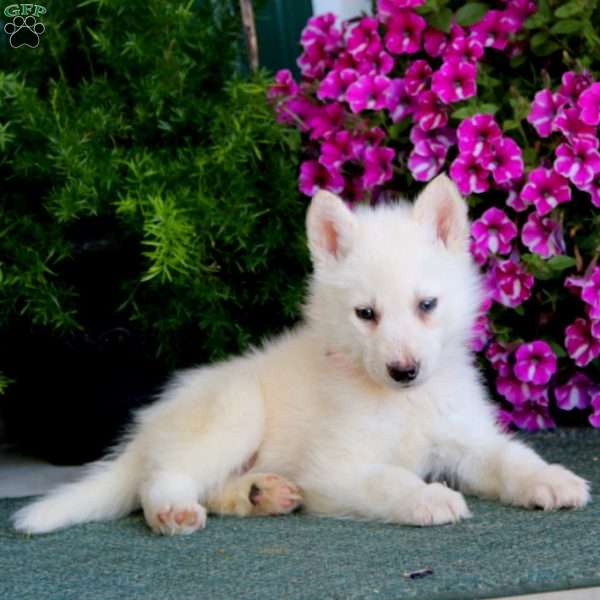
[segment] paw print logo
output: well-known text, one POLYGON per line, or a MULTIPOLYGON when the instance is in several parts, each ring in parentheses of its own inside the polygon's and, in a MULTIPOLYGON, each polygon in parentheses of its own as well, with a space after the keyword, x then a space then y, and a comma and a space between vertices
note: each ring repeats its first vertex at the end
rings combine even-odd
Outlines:
POLYGON ((9 35, 9 42, 12 48, 17 48, 23 46, 27 46, 31 48, 36 48, 39 44, 40 35, 44 34, 45 26, 40 22, 38 22, 35 16, 31 15, 24 18, 21 16, 15 16, 12 21, 5 24, 4 29, 5 33, 9 35))

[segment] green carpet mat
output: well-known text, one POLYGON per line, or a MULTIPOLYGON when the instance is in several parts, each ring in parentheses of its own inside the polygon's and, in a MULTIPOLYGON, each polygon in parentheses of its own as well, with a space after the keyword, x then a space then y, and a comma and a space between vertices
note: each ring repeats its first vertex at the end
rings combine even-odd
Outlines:
MULTIPOLYGON (((596 499, 583 510, 546 513, 501 506, 494 502, 469 499, 474 518, 454 526, 420 528, 316 518, 300 515, 256 519, 210 518, 206 529, 190 536, 165 538, 151 534, 138 514, 116 522, 88 524, 40 537, 28 537, 11 531, 8 518, 25 500, 0 500, 0 599, 5 600, 109 600, 253 599, 420 599, 482 598, 523 593, 600 585, 600 501, 596 499), (427 568, 434 572, 419 579, 411 579, 407 573, 427 568)), ((549 461, 560 461, 591 481, 595 492, 600 493, 600 431, 585 430, 538 434, 527 438, 549 461)))

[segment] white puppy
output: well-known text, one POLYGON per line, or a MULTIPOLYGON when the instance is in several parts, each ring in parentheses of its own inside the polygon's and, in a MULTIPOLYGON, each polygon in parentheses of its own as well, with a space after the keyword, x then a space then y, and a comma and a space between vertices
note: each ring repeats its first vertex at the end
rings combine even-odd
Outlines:
POLYGON ((590 499, 587 482, 560 466, 548 464, 532 450, 499 431, 469 348, 469 335, 481 300, 479 278, 468 251, 467 206, 448 178, 439 175, 414 202, 351 210, 333 194, 320 191, 313 200, 307 216, 307 234, 314 267, 303 325, 243 357, 179 374, 156 404, 141 412, 130 437, 112 457, 94 465, 82 481, 66 485, 19 511, 14 519, 17 530, 40 533, 87 521, 117 518, 141 507, 152 530, 165 534, 189 533, 205 525, 207 511, 242 516, 287 513, 300 505, 313 514, 374 519, 410 525, 433 525, 455 522, 470 515, 462 492, 521 506, 548 509, 584 506, 590 499), (449 481, 456 491, 436 481, 449 481))

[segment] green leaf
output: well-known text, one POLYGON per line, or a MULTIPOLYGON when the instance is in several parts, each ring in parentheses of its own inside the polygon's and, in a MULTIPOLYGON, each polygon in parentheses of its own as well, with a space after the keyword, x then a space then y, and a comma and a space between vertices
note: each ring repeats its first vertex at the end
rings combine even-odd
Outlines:
POLYGON ((582 25, 580 21, 573 19, 566 19, 558 22, 550 28, 550 32, 553 34, 567 34, 581 31, 582 25))
POLYGON ((445 8, 434 14, 428 18, 429 24, 433 27, 442 31, 445 33, 449 33, 453 15, 452 11, 448 8, 445 8))
POLYGON ((586 2, 583 0, 572 0, 557 8, 554 13, 556 17, 562 19, 571 17, 583 11, 586 6, 586 2))
POLYGON ((570 268, 576 265, 576 259, 569 256, 559 255, 551 258, 546 262, 553 270, 557 271, 561 271, 565 269, 570 268))
POLYGON ((455 17, 457 23, 461 26, 468 26, 472 25, 484 17, 489 8, 486 4, 475 2, 468 2, 457 11, 455 17))
POLYGON ((532 52, 537 56, 543 57, 551 54, 555 52, 560 49, 560 45, 552 41, 549 40, 544 43, 540 45, 536 48, 532 48, 532 52))
POLYGON ((567 355, 563 347, 554 341, 550 339, 547 338, 545 339, 552 349, 558 358, 563 358, 567 356, 567 355))

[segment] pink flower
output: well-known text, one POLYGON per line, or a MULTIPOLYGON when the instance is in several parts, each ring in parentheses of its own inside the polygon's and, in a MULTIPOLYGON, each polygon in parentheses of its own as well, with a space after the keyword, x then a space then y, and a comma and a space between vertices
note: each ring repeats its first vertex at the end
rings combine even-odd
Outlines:
POLYGON ((587 89, 581 93, 581 95, 577 101, 577 104, 581 110, 581 114, 580 117, 583 122, 589 125, 598 125, 600 122, 600 83, 598 82, 593 84, 587 89))
POLYGON ((533 0, 508 0, 506 12, 519 21, 523 21, 533 14, 537 11, 537 3, 533 0))
POLYGON ((387 75, 394 69, 394 59, 386 52, 384 50, 371 57, 360 60, 355 68, 360 74, 375 75, 387 75))
POLYGON ((420 50, 422 33, 426 26, 426 21, 414 12, 410 10, 399 10, 390 17, 387 23, 387 31, 385 35, 385 43, 387 50, 393 54, 414 54, 420 50))
POLYGON ((593 142, 595 147, 599 146, 596 134, 596 127, 585 124, 580 118, 580 110, 577 108, 563 108, 558 111, 553 123, 553 129, 561 132, 571 144, 576 140, 585 139, 593 142))
POLYGON ((416 102, 414 97, 407 93, 403 79, 392 79, 384 94, 385 98, 385 105, 389 112, 393 122, 397 122, 410 115, 414 112, 416 102))
POLYGON ((408 166, 414 178, 418 181, 428 181, 440 172, 445 162, 447 154, 447 148, 440 144, 431 144, 427 142, 421 142, 414 147, 409 156, 408 161, 408 166))
POLYGON ((492 292, 492 296, 495 301, 508 307, 513 308, 521 304, 531 297, 531 290, 535 281, 533 276, 523 269, 522 265, 510 259, 505 260, 496 261, 487 275, 488 284, 492 292))
POLYGON ((455 130, 449 127, 425 131, 417 125, 412 127, 410 134, 410 140, 416 147, 421 143, 426 143, 429 145, 438 145, 448 149, 456 143, 456 135, 455 130))
POLYGON ((546 137, 550 136, 553 130, 553 123, 560 105, 556 104, 551 91, 546 88, 536 93, 528 116, 527 121, 533 125, 540 137, 546 137))
POLYGON ((378 14, 385 19, 386 18, 396 13, 401 12, 405 9, 419 6, 425 2, 425 0, 378 0, 378 14))
POLYGON ((275 80, 268 92, 268 98, 271 99, 283 98, 295 96, 298 92, 298 85, 294 80, 291 72, 287 69, 282 69, 277 72, 275 76, 275 80))
POLYGON ((336 169, 329 169, 317 161, 312 160, 302 162, 300 167, 299 188, 301 192, 308 196, 314 196, 319 189, 325 189, 335 193, 339 193, 343 191, 345 183, 344 179, 336 169))
POLYGON ((334 133, 342 128, 345 114, 340 103, 332 103, 321 106, 314 106, 312 111, 306 119, 307 125, 311 132, 310 139, 322 139, 334 133))
POLYGON ((598 208, 600 208, 600 173, 597 173, 591 182, 582 188, 585 191, 590 194, 591 203, 598 208))
POLYGON ((321 154, 319 158, 319 162, 328 168, 332 168, 339 169, 343 163, 353 157, 352 146, 353 138, 350 132, 346 130, 340 130, 334 134, 325 141, 321 143, 321 154))
POLYGON ((558 104, 565 104, 573 106, 576 106, 579 97, 584 90, 589 87, 592 82, 590 74, 586 72, 576 73, 572 71, 568 71, 563 74, 561 80, 561 85, 556 93, 556 100, 558 104))
POLYGON ((427 131, 444 127, 448 121, 448 115, 447 108, 432 91, 423 91, 416 97, 416 101, 414 106, 413 121, 417 123, 423 130, 427 131))
POLYGON ((450 167, 450 175, 461 193, 466 196, 472 193, 482 193, 489 190, 488 171, 481 166, 476 157, 471 154, 459 154, 450 167))
POLYGON ((364 17, 352 28, 348 36, 346 46, 347 51, 352 55, 355 60, 360 60, 363 58, 369 58, 377 55, 384 48, 378 32, 379 23, 376 18, 368 17, 364 17))
POLYGON ((600 388, 596 391, 592 392, 590 399, 590 403, 592 407, 592 412, 589 417, 589 421, 592 426, 596 428, 600 428, 600 388))
POLYGON ((392 178, 393 174, 392 162, 395 156, 395 152, 393 148, 378 146, 374 146, 366 149, 364 153, 364 167, 363 184, 366 189, 379 185, 392 178))
POLYGON ((595 267, 591 274, 586 279, 581 291, 581 299, 589 305, 589 316, 593 319, 600 319, 600 267, 595 267))
POLYGON ((432 73, 432 69, 428 62, 422 59, 420 60, 415 60, 407 69, 404 76, 404 84, 406 92, 412 96, 416 95, 423 91, 429 82, 432 73))
POLYGON ((499 376, 496 380, 496 388, 499 394, 503 396, 506 400, 514 406, 519 406, 531 401, 543 404, 547 404, 547 388, 545 385, 539 386, 526 382, 522 382, 509 373, 507 376, 499 376))
POLYGON ((501 431, 505 432, 505 433, 509 431, 512 423, 512 415, 509 411, 502 409, 498 409, 496 415, 496 422, 501 431))
POLYGON ((491 171, 493 177, 496 183, 501 184, 509 181, 513 179, 518 179, 523 175, 524 165, 522 153, 521 149, 515 141, 508 137, 504 137, 492 143, 492 149, 490 154, 484 154, 481 158, 481 163, 483 167, 491 171))
POLYGON ((504 185, 503 189, 506 189, 508 193, 505 204, 517 212, 524 212, 531 203, 527 201, 522 197, 523 186, 524 182, 522 178, 517 181, 513 180, 504 185))
POLYGON ((471 232, 476 245, 480 246, 481 252, 496 254, 506 254, 510 252, 511 248, 511 242, 517 235, 517 228, 502 210, 492 207, 485 211, 481 217, 472 223, 471 232))
POLYGON ((434 73, 432 77, 432 90, 444 103, 448 104, 466 99, 475 95, 477 91, 476 79, 477 75, 477 69, 475 65, 470 62, 452 58, 445 61, 442 65, 439 70, 434 73))
POLYGON ((515 353, 515 364, 513 368, 515 376, 522 382, 529 383, 540 386, 548 383, 557 370, 557 360, 556 355, 547 343, 543 341, 537 340, 529 343, 521 344, 517 349, 515 353))
POLYGON ((449 59, 453 58, 474 63, 478 62, 484 56, 484 47, 481 41, 474 36, 460 35, 453 38, 443 55, 444 59, 449 59))
POLYGON ((442 56, 448 44, 448 39, 445 33, 439 30, 429 27, 428 26, 423 35, 423 43, 425 52, 434 58, 442 56))
POLYGON ((386 98, 385 93, 390 84, 390 80, 384 76, 372 76, 364 75, 349 86, 346 92, 346 100, 349 104, 352 112, 357 113, 366 110, 380 110, 386 105, 386 98))
POLYGON ((303 132, 309 131, 308 120, 314 113, 317 108, 314 104, 304 97, 298 96, 284 100, 276 106, 277 120, 279 123, 294 124, 303 132))
POLYGON ((586 140, 577 140, 570 144, 560 144, 556 150, 556 159, 554 163, 554 169, 560 174, 568 178, 577 187, 581 189, 590 184, 596 174, 600 172, 600 155, 596 149, 593 142, 586 140))
POLYGON ((330 99, 340 101, 344 100, 347 89, 352 84, 358 79, 359 73, 353 69, 334 70, 327 74, 320 84, 316 94, 320 100, 330 99))
POLYGON ((529 204, 534 203, 537 214, 543 216, 552 211, 557 205, 571 200, 571 191, 568 180, 557 173, 553 170, 542 167, 538 167, 530 172, 527 183, 524 187, 521 193, 521 197, 529 204))
POLYGON ((531 213, 526 223, 522 228, 521 237, 523 244, 533 252, 544 258, 548 258, 554 255, 564 254, 565 248, 565 244, 561 224, 549 218, 542 219, 535 213, 531 213))
POLYGON ((480 315, 477 319, 471 333, 470 347, 473 352, 480 352, 486 346, 491 337, 491 332, 489 320, 486 315, 480 315))
POLYGON ((510 357, 510 351, 507 345, 501 342, 492 342, 488 347, 485 354, 491 365, 497 372, 499 376, 506 377, 511 376, 510 357))
POLYGON ((575 408, 580 409, 585 409, 589 407, 591 396, 594 386, 593 381, 583 373, 577 371, 564 385, 556 387, 554 391, 557 406, 562 410, 569 411, 575 408))
POLYGON ((315 46, 320 46, 327 52, 333 52, 339 48, 342 35, 340 31, 335 28, 336 16, 332 13, 325 13, 309 19, 301 35, 301 44, 306 51, 315 46))
POLYGON ((556 427, 556 423, 549 413, 547 405, 534 402, 527 402, 527 403, 514 409, 512 416, 512 421, 517 428, 533 432, 534 431, 542 430, 556 427))
POLYGON ((579 318, 565 329, 565 346, 569 355, 574 361, 577 366, 584 367, 597 357, 600 356, 600 340, 593 337, 589 321, 579 318))
POLYGON ((491 47, 501 50, 505 49, 508 44, 510 34, 518 31, 520 24, 518 20, 512 15, 504 11, 488 10, 482 20, 472 26, 471 30, 474 36, 486 47, 491 47))
POLYGON ((457 132, 458 146, 461 153, 471 154, 478 159, 484 153, 491 152, 493 143, 501 139, 502 133, 492 114, 479 113, 470 118, 464 119, 458 127, 457 132))

